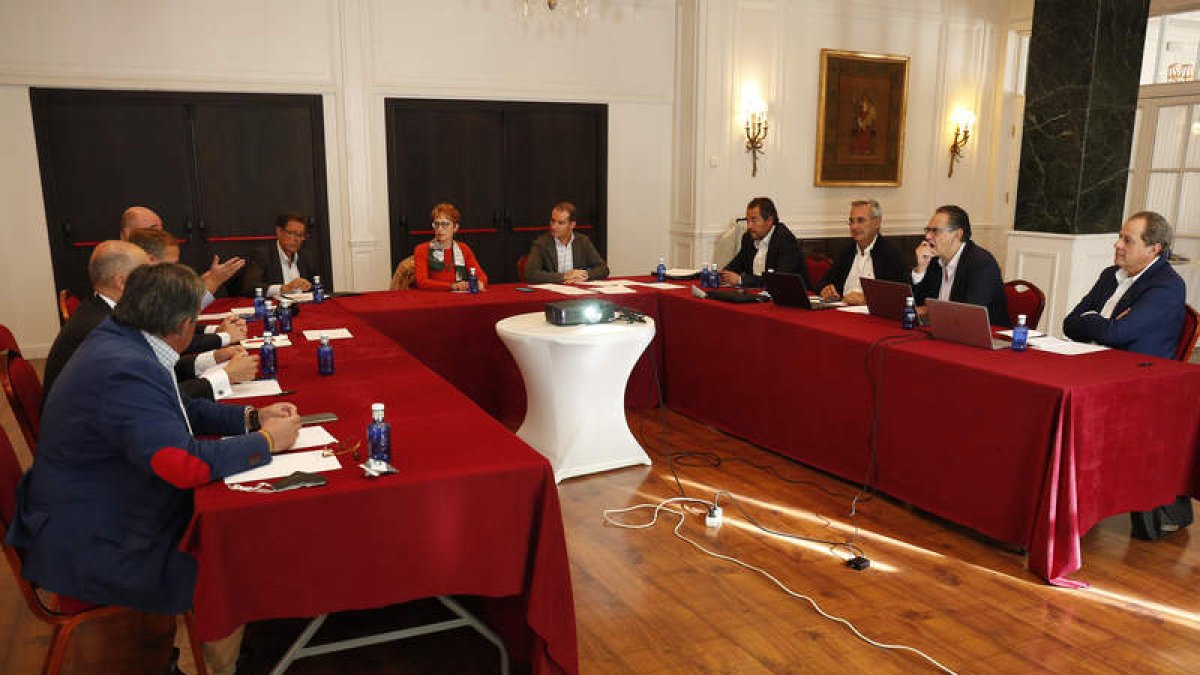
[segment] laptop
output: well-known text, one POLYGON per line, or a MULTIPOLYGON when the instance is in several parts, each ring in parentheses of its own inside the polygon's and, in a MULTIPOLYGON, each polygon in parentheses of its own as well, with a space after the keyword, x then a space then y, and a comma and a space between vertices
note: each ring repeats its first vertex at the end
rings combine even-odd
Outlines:
POLYGON ((870 315, 892 320, 897 322, 901 321, 907 298, 912 296, 911 286, 905 283, 888 281, 861 277, 860 281, 870 315))
POLYGON ((987 308, 980 305, 929 299, 925 302, 930 320, 930 333, 933 338, 954 342, 990 350, 1007 349, 1011 347, 1011 343, 993 338, 987 308))
POLYGON ((768 271, 763 276, 766 289, 775 304, 790 307, 798 307, 815 310, 830 309, 845 305, 839 300, 827 301, 810 296, 805 280, 801 274, 783 273, 768 271))

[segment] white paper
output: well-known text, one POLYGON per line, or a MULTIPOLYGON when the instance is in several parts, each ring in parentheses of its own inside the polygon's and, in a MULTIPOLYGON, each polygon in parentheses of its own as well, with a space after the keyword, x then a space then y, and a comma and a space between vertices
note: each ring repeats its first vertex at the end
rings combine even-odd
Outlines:
POLYGON ((302 427, 299 431, 295 442, 290 446, 289 450, 326 446, 337 442, 337 439, 333 436, 322 426, 314 426, 302 427))
POLYGON ((1040 350, 1063 355, 1080 355, 1109 350, 1106 346, 1064 340, 1049 335, 1037 338, 1031 338, 1028 342, 1028 346, 1040 350))
POLYGON ((284 297, 299 303, 307 303, 313 301, 313 292, 292 292, 283 294, 284 297))
POLYGON ((641 283, 637 285, 643 285, 652 288, 663 290, 668 290, 685 289, 689 286, 664 282, 656 282, 654 283, 641 283))
MULTIPOLYGON (((263 337, 243 339, 240 343, 243 347, 249 350, 254 349, 260 349, 266 341, 263 337)), ((286 347, 293 346, 289 336, 285 335, 278 336, 273 336, 272 340, 275 347, 286 347)))
POLYGON ((200 314, 196 317, 198 322, 213 321, 221 321, 231 316, 231 312, 226 312, 222 313, 200 314))
POLYGON ((639 283, 630 280, 620 279, 608 279, 604 280, 586 281, 580 283, 581 286, 601 287, 610 286, 622 286, 639 283))
POLYGON ((532 287, 550 291, 564 295, 589 295, 598 291, 591 289, 586 289, 568 285, 548 283, 533 285, 532 287))
POLYGON ((620 286, 612 286, 596 287, 594 290, 602 294, 608 295, 617 294, 636 294, 637 291, 622 285, 620 286))
POLYGON ((696 269, 680 268, 671 268, 665 270, 665 275, 669 277, 686 277, 698 275, 700 270, 696 269))
POLYGON ((345 328, 336 328, 334 329, 306 330, 303 333, 305 338, 310 341, 319 341, 324 336, 330 340, 347 339, 354 337, 349 330, 345 328))
POLYGON ((253 397, 275 395, 282 393, 282 390, 277 380, 258 380, 233 384, 229 395, 221 398, 228 399, 249 398, 253 397))
POLYGON ((226 484, 264 481, 289 475, 297 471, 310 472, 324 472, 337 470, 342 468, 337 456, 322 457, 323 449, 303 452, 273 455, 271 463, 224 478, 226 484))
POLYGON ((856 314, 862 314, 866 315, 869 314, 869 307, 865 305, 856 305, 852 306, 846 305, 848 306, 840 306, 836 308, 839 311, 856 314))
MULTIPOLYGON (((1046 334, 1040 331, 1030 329, 1028 332, 1028 340, 1045 336, 1046 334)), ((1012 337, 1012 329, 1005 329, 1007 330, 996 331, 996 334, 1011 339, 1012 337)))

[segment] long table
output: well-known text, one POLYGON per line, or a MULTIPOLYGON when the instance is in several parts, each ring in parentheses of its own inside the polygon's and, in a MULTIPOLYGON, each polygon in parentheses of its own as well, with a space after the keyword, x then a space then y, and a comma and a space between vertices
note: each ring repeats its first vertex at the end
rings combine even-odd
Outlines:
MULTIPOLYGON (((903 333, 891 321, 834 311, 811 312, 768 305, 732 305, 694 298, 687 292, 640 289, 636 295, 605 297, 653 315, 660 326, 649 364, 639 364, 627 395, 627 404, 643 405, 657 369, 672 409, 805 463, 857 482, 866 479, 872 424, 878 428, 872 484, 884 492, 957 523, 1028 550, 1030 571, 1056 585, 1078 585, 1067 576, 1081 567, 1080 537, 1101 518, 1167 503, 1178 494, 1200 495, 1200 367, 1116 351, 1070 357, 1038 352, 992 352, 920 338, 920 333, 903 333)), ((371 294, 345 300, 344 306, 399 343, 501 420, 518 421, 525 404, 517 369, 490 327, 501 317, 532 311, 563 297, 543 291, 524 293, 502 283, 477 296, 415 291, 371 294)))
MULTIPOLYGON (((194 515, 181 547, 198 560, 195 630, 201 640, 219 639, 241 624, 261 619, 314 616, 336 611, 371 608, 439 595, 479 596, 483 618, 504 638, 510 654, 539 673, 578 672, 573 601, 564 535, 553 475, 547 461, 451 385, 336 301, 302 307, 291 346, 278 349, 280 384, 298 392, 288 398, 304 412, 333 411, 340 417, 325 427, 344 443, 363 440, 372 402, 384 402, 393 430, 393 463, 400 473, 375 480, 365 480, 349 454, 340 457, 343 469, 327 474, 328 486, 273 494, 235 492, 218 483, 196 490, 194 515), (336 374, 322 377, 316 373, 316 345, 303 339, 300 329, 349 327, 355 338, 335 341, 336 374)), ((247 399, 261 406, 279 399, 247 399)))

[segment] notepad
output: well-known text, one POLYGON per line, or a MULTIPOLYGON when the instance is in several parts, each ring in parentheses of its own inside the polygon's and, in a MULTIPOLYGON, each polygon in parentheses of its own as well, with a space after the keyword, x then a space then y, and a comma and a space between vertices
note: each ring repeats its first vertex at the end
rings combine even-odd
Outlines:
POLYGON ((616 285, 614 286, 606 286, 593 288, 595 291, 605 295, 622 294, 634 294, 637 292, 635 289, 629 288, 623 285, 616 285))
POLYGON ((340 469, 341 465, 337 456, 323 456, 323 450, 312 450, 308 451, 278 455, 273 455, 271 463, 226 477, 224 481, 227 485, 240 483, 264 481, 289 475, 297 471, 310 472, 326 472, 340 469))
POLYGON ((257 380, 246 382, 233 384, 231 393, 221 398, 226 399, 234 399, 276 395, 281 394, 282 390, 277 380, 257 380))
POLYGON ((337 438, 333 436, 322 426, 309 426, 300 428, 295 442, 290 446, 289 450, 326 446, 337 442, 337 438))
POLYGON ((1048 335, 1042 337, 1028 339, 1028 346, 1039 350, 1057 354, 1070 356, 1088 354, 1108 350, 1106 346, 1064 340, 1048 335))
POLYGON ((548 283, 533 285, 532 287, 545 290, 564 295, 589 295, 598 291, 595 289, 587 289, 569 285, 548 283))
POLYGON ((313 301, 313 292, 292 292, 283 294, 284 297, 298 303, 307 303, 313 301))
POLYGON ((349 330, 345 328, 336 328, 334 329, 306 330, 303 333, 305 338, 310 341, 319 341, 322 337, 326 337, 330 340, 345 339, 354 337, 349 330))
MULTIPOLYGON (((243 347, 249 350, 254 349, 260 349, 266 341, 263 337, 243 339, 240 343, 243 347)), ((286 347, 293 346, 289 336, 285 335, 272 336, 272 342, 275 347, 286 347)))

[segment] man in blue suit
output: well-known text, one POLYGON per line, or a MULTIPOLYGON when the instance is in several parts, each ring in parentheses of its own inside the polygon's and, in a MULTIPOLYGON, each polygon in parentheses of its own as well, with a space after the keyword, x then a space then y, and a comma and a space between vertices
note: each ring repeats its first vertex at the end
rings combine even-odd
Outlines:
MULTIPOLYGON (((129 274, 121 300, 108 318, 94 328, 62 371, 45 404, 42 430, 34 463, 22 480, 18 493, 17 515, 7 543, 22 551, 24 576, 44 589, 90 603, 121 605, 149 612, 179 614, 191 608, 197 562, 178 548, 192 513, 192 490, 209 482, 270 462, 272 453, 291 447, 301 424, 294 405, 283 403, 257 409, 180 396, 173 371, 174 363, 191 340, 205 287, 194 271, 174 263, 139 267, 129 274), (196 433, 232 437, 221 440, 198 440, 196 433)), ((230 654, 213 653, 213 672, 231 669, 240 641, 240 628, 230 654)))
MULTIPOLYGON (((1167 261, 1173 237, 1171 227, 1165 218, 1156 212, 1145 211, 1134 214, 1123 225, 1115 245, 1114 265, 1102 271, 1096 284, 1063 321, 1064 335, 1074 340, 1093 342, 1124 350, 1169 359, 1174 357, 1185 313, 1186 291, 1184 282, 1167 261)), ((1190 498, 1181 495, 1172 503, 1148 512, 1132 512, 1134 537, 1151 540, 1190 524, 1194 518, 1190 498)))

